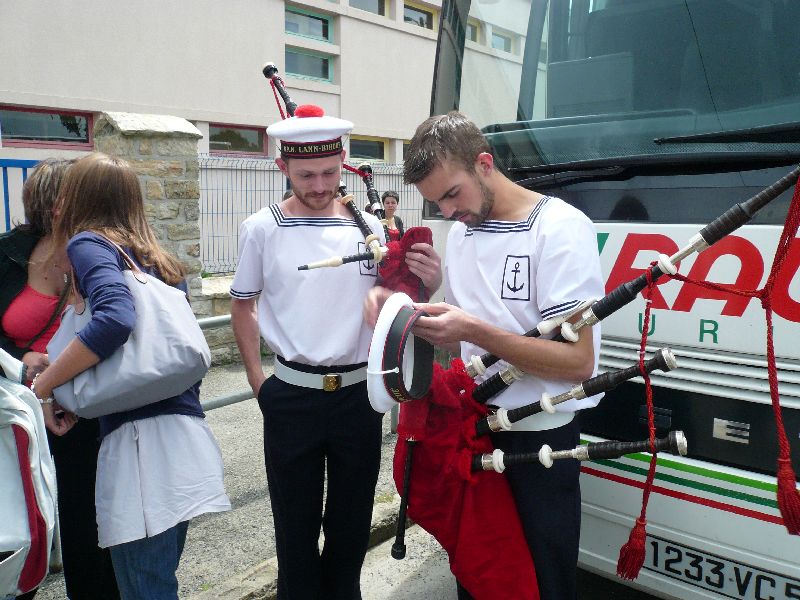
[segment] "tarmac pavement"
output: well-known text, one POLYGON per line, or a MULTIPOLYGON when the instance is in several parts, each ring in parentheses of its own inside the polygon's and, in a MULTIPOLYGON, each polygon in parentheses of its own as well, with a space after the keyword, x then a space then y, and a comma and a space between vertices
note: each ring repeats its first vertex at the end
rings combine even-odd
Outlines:
MULTIPOLYGON (((252 399, 209 411, 206 417, 219 442, 225 466, 225 486, 232 503, 233 511, 198 517, 192 521, 178 573, 179 598, 191 600, 271 600, 275 598, 276 567, 273 523, 267 491, 263 454, 262 417, 256 401, 252 399)), ((390 432, 389 416, 384 419, 382 458, 373 517, 373 540, 362 570, 362 593, 364 600, 456 600, 455 583, 448 566, 447 556, 432 537, 417 526, 412 526, 406 533, 407 558, 398 561, 392 558, 390 552, 394 538, 399 501, 392 478, 392 458, 397 435, 390 432)), ((203 401, 244 391, 247 385, 241 364, 212 368, 204 380, 201 392, 203 401)), ((579 572, 579 599, 584 600, 644 600, 651 597, 585 572, 579 572)), ((66 596, 62 574, 54 573, 47 578, 37 594, 37 600, 64 600, 66 596)), ((272 358, 264 360, 265 373, 272 374, 272 358)))

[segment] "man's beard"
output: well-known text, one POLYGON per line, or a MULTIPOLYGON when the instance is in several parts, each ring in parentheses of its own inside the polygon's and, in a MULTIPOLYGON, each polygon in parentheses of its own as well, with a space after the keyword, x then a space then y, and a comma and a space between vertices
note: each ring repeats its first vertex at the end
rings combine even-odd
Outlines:
POLYGON ((323 195, 309 194, 301 194, 295 189, 293 189, 294 195, 302 205, 312 210, 322 210, 328 207, 330 204, 338 194, 338 188, 323 195))
POLYGON ((487 187, 481 180, 476 177, 477 182, 481 193, 482 201, 478 212, 466 211, 457 213, 452 217, 459 220, 469 227, 478 227, 484 222, 493 208, 494 200, 494 192, 487 187))

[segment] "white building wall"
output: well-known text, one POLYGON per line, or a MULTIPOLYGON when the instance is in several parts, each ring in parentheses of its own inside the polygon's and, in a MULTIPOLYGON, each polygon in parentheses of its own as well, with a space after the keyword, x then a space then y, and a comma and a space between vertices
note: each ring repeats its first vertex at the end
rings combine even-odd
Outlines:
POLYGON ((216 0, 194 0, 185 3, 172 0, 140 0, 132 3, 89 0, 66 2, 59 0, 34 0, 27 2, 0 2, 0 39, 4 39, 5 58, 0 64, 0 103, 96 111, 122 111, 179 115, 188 119, 243 124, 267 124, 279 116, 272 100, 265 92, 261 66, 268 57, 283 57, 283 4, 280 0, 220 2, 216 0))
MULTIPOLYGON (((302 8, 334 16, 334 40, 329 43, 284 33, 284 0, 191 0, 141 0, 134 2, 32 0, 0 3, 0 36, 7 54, 0 64, 0 104, 88 111, 122 111, 177 115, 196 122, 265 126, 280 118, 273 96, 260 68, 266 62, 274 62, 283 73, 284 49, 288 45, 331 53, 334 57, 334 81, 329 83, 285 77, 288 90, 297 103, 319 103, 328 113, 354 121, 357 134, 408 140, 417 124, 428 116, 435 46, 435 32, 402 23, 402 3, 391 0, 385 17, 326 0, 311 0, 295 4, 302 8)), ((22 157, 18 149, 0 149, 0 156, 22 157)))

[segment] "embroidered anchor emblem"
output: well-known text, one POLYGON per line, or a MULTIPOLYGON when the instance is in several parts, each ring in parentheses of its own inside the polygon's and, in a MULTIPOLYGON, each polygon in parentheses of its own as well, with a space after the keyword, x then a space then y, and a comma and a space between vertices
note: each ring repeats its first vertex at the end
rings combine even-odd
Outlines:
POLYGON ((514 269, 511 270, 514 275, 513 286, 506 283, 506 285, 510 291, 515 292, 522 290, 525 286, 524 282, 517 287, 517 277, 520 272, 521 274, 520 267, 520 263, 517 261, 514 266, 514 269))
MULTIPOLYGON (((376 262, 371 258, 365 260, 359 261, 359 270, 361 275, 376 277, 377 275, 376 262)), ((358 253, 363 253, 367 248, 363 242, 359 242, 357 247, 358 253)))
POLYGON ((501 291, 501 299, 511 300, 530 301, 530 257, 527 255, 506 255, 501 291))

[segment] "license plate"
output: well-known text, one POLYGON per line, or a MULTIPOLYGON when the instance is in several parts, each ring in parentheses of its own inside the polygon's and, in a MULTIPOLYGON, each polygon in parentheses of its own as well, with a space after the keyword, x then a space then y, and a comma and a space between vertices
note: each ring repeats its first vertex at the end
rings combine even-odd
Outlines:
POLYGON ((659 537, 648 535, 644 568, 685 583, 719 594, 720 597, 740 600, 785 600, 800 599, 800 580, 686 546, 659 537))

